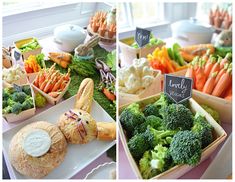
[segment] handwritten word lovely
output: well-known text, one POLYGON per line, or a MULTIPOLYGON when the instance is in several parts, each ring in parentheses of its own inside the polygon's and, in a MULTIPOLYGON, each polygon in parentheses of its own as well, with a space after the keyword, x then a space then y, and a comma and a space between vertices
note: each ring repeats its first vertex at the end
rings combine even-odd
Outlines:
POLYGON ((185 83, 185 79, 183 79, 182 78, 181 83, 173 83, 172 79, 171 81, 170 79, 169 84, 168 86, 172 88, 179 89, 181 89, 183 94, 184 93, 188 90, 186 89, 188 89, 186 84, 185 83))

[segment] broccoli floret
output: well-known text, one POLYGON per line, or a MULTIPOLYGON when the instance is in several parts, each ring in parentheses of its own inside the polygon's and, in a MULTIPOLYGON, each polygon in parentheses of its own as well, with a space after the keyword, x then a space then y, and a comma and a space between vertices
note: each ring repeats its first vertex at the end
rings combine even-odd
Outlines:
POLYGON ((11 98, 11 94, 14 92, 14 88, 12 87, 8 88, 4 88, 3 91, 3 100, 9 100, 7 99, 11 98))
POLYGON ((170 146, 169 150, 174 162, 177 164, 186 164, 193 165, 193 166, 199 163, 201 156, 201 151, 202 153, 201 146, 201 141, 199 137, 194 133, 191 131, 185 130, 187 131, 180 131, 176 134, 174 136, 170 145, 170 146))
POLYGON ((27 110, 31 108, 33 108, 33 98, 29 96, 28 95, 26 99, 22 104, 22 110, 27 110))
POLYGON ((8 106, 7 102, 8 101, 4 100, 2 102, 2 109, 3 109, 8 106))
POLYGON ((8 106, 6 107, 2 110, 3 115, 4 114, 8 114, 11 113, 11 109, 13 109, 9 106, 8 106))
POLYGON ((148 126, 150 126, 154 128, 155 129, 162 129, 162 119, 153 115, 151 115, 147 117, 145 122, 140 125, 136 126, 135 128, 134 135, 138 133, 144 133, 147 129, 148 126))
POLYGON ((168 148, 161 145, 157 145, 152 151, 146 151, 141 159, 140 158, 139 165, 140 171, 144 179, 148 179, 153 177, 167 170, 173 166, 173 161, 170 155, 169 150, 168 148))
POLYGON ((120 121, 127 134, 129 137, 132 136, 133 133, 136 126, 140 125, 145 122, 145 118, 143 113, 141 111, 138 104, 137 103, 133 103, 126 108, 124 110, 121 114, 120 117, 120 121))
POLYGON ((9 98, 7 101, 7 105, 11 107, 17 103, 18 102, 16 102, 13 100, 9 98))
POLYGON ((22 104, 17 102, 12 106, 11 105, 11 109, 12 113, 17 114, 19 114, 22 110, 22 104))
POLYGON ((171 104, 171 105, 163 107, 160 111, 161 114, 163 119, 163 125, 166 129, 171 130, 190 130, 193 125, 193 117, 192 113, 188 108, 181 104, 171 104))
POLYGON ((32 96, 31 91, 31 89, 29 85, 24 86, 22 87, 22 91, 29 96, 32 96))
POLYGON ((151 167, 151 162, 152 158, 151 151, 146 151, 141 159, 140 158, 139 164, 139 168, 143 178, 146 179, 152 178, 153 177, 159 174, 159 171, 156 169, 151 167))
POLYGON ((24 92, 15 92, 14 94, 13 92, 12 99, 12 100, 16 102, 23 103, 25 100, 27 96, 24 92))
POLYGON ((201 105, 202 108, 213 117, 215 121, 219 124, 221 124, 220 119, 219 113, 217 111, 210 107, 206 105, 201 105))
POLYGON ((128 147, 132 155, 135 160, 139 160, 141 158, 145 151, 147 151, 149 149, 149 145, 147 141, 146 143, 145 136, 143 133, 139 133, 141 134, 134 135, 128 142, 128 147))
POLYGON ((149 126, 148 127, 145 133, 144 132, 147 141, 152 148, 153 148, 157 145, 160 144, 165 145, 169 145, 171 143, 172 139, 172 137, 178 132, 174 130, 156 130, 153 128, 149 126))
POLYGON ((165 94, 162 93, 160 97, 156 102, 152 104, 149 104, 144 108, 144 112, 143 110, 145 116, 156 115, 154 116, 159 116, 159 109, 160 109, 164 106, 168 106, 171 102, 172 104, 172 102, 169 97, 165 94))
POLYGON ((205 119, 203 116, 199 115, 194 119, 194 124, 192 128, 192 131, 200 137, 202 145, 201 144, 202 149, 206 147, 211 143, 213 142, 213 136, 212 132, 213 128, 205 119))

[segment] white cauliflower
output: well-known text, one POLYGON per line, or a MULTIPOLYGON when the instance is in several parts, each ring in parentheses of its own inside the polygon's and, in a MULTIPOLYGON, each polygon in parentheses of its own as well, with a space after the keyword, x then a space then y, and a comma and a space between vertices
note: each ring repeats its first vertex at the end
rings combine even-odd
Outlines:
POLYGON ((130 93, 131 94, 135 93, 140 89, 141 85, 141 79, 135 75, 133 74, 131 74, 128 79, 125 83, 125 87, 127 88, 127 93, 130 93))
POLYGON ((149 76, 153 76, 154 72, 154 70, 148 66, 144 66, 142 74, 143 77, 149 75, 149 76))
POLYGON ((154 79, 154 77, 152 76, 146 75, 148 76, 144 76, 142 79, 142 87, 146 88, 151 85, 154 79))

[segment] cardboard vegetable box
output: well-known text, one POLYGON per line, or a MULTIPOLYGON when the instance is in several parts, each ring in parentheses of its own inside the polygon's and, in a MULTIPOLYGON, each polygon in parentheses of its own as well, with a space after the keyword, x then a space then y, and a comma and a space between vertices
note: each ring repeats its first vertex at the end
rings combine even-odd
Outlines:
POLYGON ((30 86, 31 90, 31 94, 33 99, 33 108, 26 110, 23 111, 18 114, 11 113, 9 114, 3 114, 3 118, 8 122, 10 123, 18 121, 22 121, 21 120, 23 121, 28 118, 33 117, 31 116, 35 115, 36 110, 34 97, 34 93, 32 88, 31 85, 26 84, 24 85, 20 85, 23 86, 30 86))
MULTIPOLYGON (((209 145, 205 148, 203 149, 200 163, 210 156, 215 149, 217 148, 220 143, 224 141, 227 135, 223 128, 206 112, 205 111, 193 98, 189 99, 190 108, 193 113, 199 112, 201 115, 205 116, 206 120, 212 125, 214 129, 213 132, 214 141, 209 145)), ((192 166, 186 165, 176 165, 170 169, 152 178, 155 179, 174 179, 178 178, 193 168, 192 166)), ((127 156, 132 168, 136 175, 139 179, 143 179, 139 170, 138 165, 135 161, 131 154, 127 145, 127 139, 125 135, 121 125, 119 121, 119 128, 121 140, 123 144, 125 152, 126 152, 127 156)), ((160 94, 159 94, 144 99, 136 102, 137 103, 139 104, 141 108, 142 108, 148 104, 153 103, 160 98, 160 94)), ((128 104, 119 108, 119 115, 123 110, 126 107, 130 104, 128 104)))
POLYGON ((46 93, 41 90, 33 84, 33 83, 32 81, 32 86, 36 93, 37 92, 38 92, 46 98, 47 102, 53 105, 55 105, 61 100, 65 93, 68 89, 71 79, 72 78, 70 78, 66 86, 63 90, 56 98, 52 97, 46 93))
POLYGON ((17 53, 23 56, 23 60, 27 59, 30 55, 36 55, 41 53, 42 49, 42 47, 41 46, 35 49, 25 52, 21 52, 21 50, 19 48, 23 45, 28 43, 34 39, 36 39, 38 43, 38 40, 36 38, 32 37, 30 38, 19 40, 15 42, 14 41, 15 50, 17 53))
POLYGON ((127 65, 131 65, 134 58, 148 57, 146 56, 151 53, 158 47, 160 48, 166 44, 164 43, 157 45, 147 45, 141 48, 135 48, 131 47, 131 44, 134 43, 134 37, 130 37, 125 39, 119 40, 119 44, 121 52, 122 53, 124 58, 127 65))

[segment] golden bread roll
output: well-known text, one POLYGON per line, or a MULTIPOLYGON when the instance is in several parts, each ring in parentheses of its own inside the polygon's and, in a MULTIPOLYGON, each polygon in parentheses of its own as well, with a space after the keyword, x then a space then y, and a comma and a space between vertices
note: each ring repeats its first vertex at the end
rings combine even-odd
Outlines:
POLYGON ((97 128, 98 132, 97 137, 98 140, 104 140, 108 141, 111 140, 115 140, 116 138, 116 122, 97 122, 97 128))
POLYGON ((90 114, 85 111, 76 109, 71 109, 71 110, 67 112, 62 115, 61 116, 57 124, 60 129, 66 138, 68 143, 79 144, 84 144, 89 142, 95 139, 97 135, 97 128, 95 120, 94 120, 90 114))
POLYGON ((17 132, 12 139, 9 147, 9 151, 10 161, 12 165, 17 171, 23 175, 33 178, 41 178, 49 174, 49 173, 63 162, 65 155, 67 151, 67 144, 66 140, 64 136, 57 126, 44 121, 40 121, 27 125, 17 132))
POLYGON ((77 109, 79 109, 87 112, 90 113, 93 99, 94 85, 94 83, 92 79, 88 78, 85 78, 81 83, 78 91, 76 96, 75 107, 77 109))

